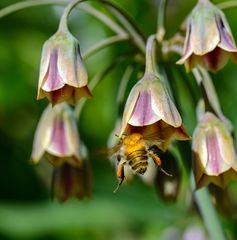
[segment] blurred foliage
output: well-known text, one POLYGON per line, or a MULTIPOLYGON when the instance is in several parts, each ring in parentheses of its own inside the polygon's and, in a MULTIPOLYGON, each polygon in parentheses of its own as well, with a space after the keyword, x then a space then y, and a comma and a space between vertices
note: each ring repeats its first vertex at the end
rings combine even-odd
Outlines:
MULTIPOLYGON (((39 176, 40 166, 30 166, 29 162, 34 132, 41 113, 47 104, 46 100, 36 101, 37 84, 40 58, 43 43, 55 32, 63 7, 42 6, 23 10, 8 16, 0 20, 1 35, 0 40, 0 134, 1 153, 0 196, 0 239, 68 239, 129 239, 169 239, 164 232, 171 227, 177 230, 181 237, 186 227, 191 224, 204 228, 197 212, 192 207, 191 195, 189 191, 189 179, 183 178, 183 189, 176 203, 172 204, 164 203, 156 194, 154 188, 146 186, 137 177, 132 184, 122 187, 116 194, 112 192, 117 182, 114 171, 105 157, 92 155, 91 160, 93 171, 93 199, 83 202, 71 200, 63 205, 50 201, 50 195, 49 190, 39 176)), ((81 137, 91 151, 97 148, 105 147, 107 139, 114 126, 117 115, 116 100, 119 83, 125 68, 129 63, 129 57, 124 62, 118 65, 95 89, 93 99, 87 102, 79 123, 81 137)), ((170 70, 168 76, 175 91, 174 95, 183 117, 186 126, 191 134, 196 124, 195 109, 199 95, 199 90, 192 76, 187 76, 183 68, 174 66, 175 58, 172 62, 166 63, 166 68, 170 70)), ((224 113, 232 122, 237 132, 237 115, 235 109, 237 98, 236 65, 231 63, 217 74, 213 75, 214 82, 224 113)), ((111 31, 95 19, 82 11, 74 11, 70 18, 70 27, 73 33, 80 41, 82 53, 101 39, 111 35, 111 31)), ((156 31, 156 18, 158 1, 152 0, 141 0, 137 1, 117 0, 117 4, 126 10, 136 22, 146 37, 156 31)), ((122 53, 134 50, 133 46, 125 42, 116 44, 101 51, 88 59, 86 63, 90 78, 122 53)), ((171 37, 179 28, 185 17, 195 4, 195 0, 169 0, 167 9, 166 22, 167 37, 171 37)), ((227 235, 235 229, 235 236, 231 239, 237 239, 236 226, 237 219, 236 207, 227 219, 223 214, 222 219, 227 235)), ((237 40, 236 9, 228 9, 226 13, 235 38, 237 40)), ((137 68, 129 84, 130 88, 141 74, 143 66, 137 68)), ((236 206, 237 186, 234 182, 230 187, 230 194, 236 206)), ((2 0, 0 6, 2 8, 18 1, 2 0)))

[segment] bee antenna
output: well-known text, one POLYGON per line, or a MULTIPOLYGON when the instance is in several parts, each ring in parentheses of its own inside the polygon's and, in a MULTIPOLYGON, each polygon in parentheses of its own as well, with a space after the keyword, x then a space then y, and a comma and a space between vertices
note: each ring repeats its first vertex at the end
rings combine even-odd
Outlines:
MULTIPOLYGON (((121 137, 117 134, 114 135, 120 139, 121 137)), ((125 133, 123 133, 122 136, 127 136, 127 134, 125 133)))
POLYGON ((166 175, 170 177, 173 177, 173 175, 168 173, 169 172, 167 172, 162 168, 161 167, 158 169, 166 175))
POLYGON ((124 178, 121 178, 117 186, 114 190, 113 192, 116 193, 120 187, 123 182, 124 178))

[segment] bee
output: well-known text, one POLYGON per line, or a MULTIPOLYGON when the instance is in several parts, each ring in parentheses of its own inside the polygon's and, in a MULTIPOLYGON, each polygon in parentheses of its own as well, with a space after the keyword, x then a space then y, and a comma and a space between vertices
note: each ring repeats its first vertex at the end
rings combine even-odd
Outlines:
POLYGON ((157 154, 158 147, 162 142, 162 140, 151 140, 145 137, 139 133, 133 133, 129 135, 124 135, 120 140, 118 144, 111 148, 110 151, 111 155, 117 157, 118 164, 117 165, 116 175, 120 180, 117 187, 114 191, 115 193, 123 182, 125 178, 124 171, 124 166, 129 165, 134 174, 139 174, 143 175, 146 171, 148 166, 148 160, 149 158, 153 159, 159 170, 167 175, 172 176, 165 171, 165 170, 161 168, 161 164, 162 164, 161 160, 157 154))

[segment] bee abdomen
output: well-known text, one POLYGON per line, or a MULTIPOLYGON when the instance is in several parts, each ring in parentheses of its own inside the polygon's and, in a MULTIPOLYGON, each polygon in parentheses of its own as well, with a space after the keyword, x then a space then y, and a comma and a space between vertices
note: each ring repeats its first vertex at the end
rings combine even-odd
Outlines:
POLYGON ((148 164, 148 157, 145 155, 136 155, 138 156, 134 156, 132 159, 131 158, 128 162, 132 169, 133 170, 137 173, 142 174, 144 174, 147 168, 148 164))
POLYGON ((127 160, 129 161, 139 156, 146 156, 147 152, 145 149, 141 149, 134 151, 128 154, 127 155, 127 160))
POLYGON ((142 160, 144 161, 139 161, 135 164, 132 166, 131 166, 132 168, 136 173, 143 174, 145 173, 147 169, 148 163, 147 158, 146 161, 142 160))

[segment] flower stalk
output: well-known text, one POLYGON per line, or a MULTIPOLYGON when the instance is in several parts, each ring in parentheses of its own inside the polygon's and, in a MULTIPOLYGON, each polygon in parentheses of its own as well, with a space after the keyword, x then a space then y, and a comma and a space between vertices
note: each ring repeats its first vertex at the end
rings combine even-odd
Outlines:
MULTIPOLYGON (((204 188, 195 192, 194 191, 194 195, 196 200, 203 219, 211 239, 222 240, 226 240, 225 234, 224 233, 220 222, 219 219, 212 202, 211 201, 211 197, 209 193, 207 188, 204 188)), ((195 176, 191 175, 191 184, 193 190, 195 185, 194 177, 195 176)))
POLYGON ((75 0, 68 4, 68 5, 65 9, 62 16, 60 20, 59 29, 59 30, 63 31, 67 31, 68 29, 68 17, 70 13, 76 6, 77 5, 82 2, 86 1, 88 0, 75 0))
POLYGON ((145 74, 153 74, 157 73, 156 69, 155 52, 156 39, 155 35, 151 35, 148 39, 147 41, 146 50, 146 63, 145 74))
MULTIPOLYGON (((127 33, 133 40, 134 44, 143 52, 145 52, 145 45, 144 38, 142 34, 138 29, 136 25, 118 6, 111 2, 105 1, 97 1, 99 2, 110 10, 111 10, 112 14, 116 15, 118 19, 122 22, 123 28, 118 24, 106 15, 100 12, 93 7, 86 4, 84 6, 80 6, 80 8, 91 15, 95 17, 117 34, 123 36, 127 36, 127 33)), ((68 5, 68 0, 42 0, 40 1, 31 0, 27 1, 23 1, 19 3, 15 3, 0 10, 0 18, 4 17, 12 13, 28 8, 47 5, 61 5, 63 6, 68 5)), ((65 19, 64 23, 61 24, 65 24, 65 19)), ((85 2, 86 0, 82 0, 85 2)), ((68 8, 69 11, 69 5, 68 8)), ((78 6, 73 6, 76 7, 78 6)), ((71 9, 69 12, 70 13, 71 9)), ((65 16, 67 19, 66 15, 65 16)))
POLYGON ((165 13, 166 6, 167 0, 160 0, 160 2, 158 8, 158 12, 157 25, 157 29, 156 38, 158 42, 162 42, 164 38, 166 30, 165 29, 164 23, 165 13))
POLYGON ((233 8, 237 7, 237 1, 235 0, 231 0, 233 1, 224 1, 216 5, 221 9, 224 10, 229 8, 233 8))

